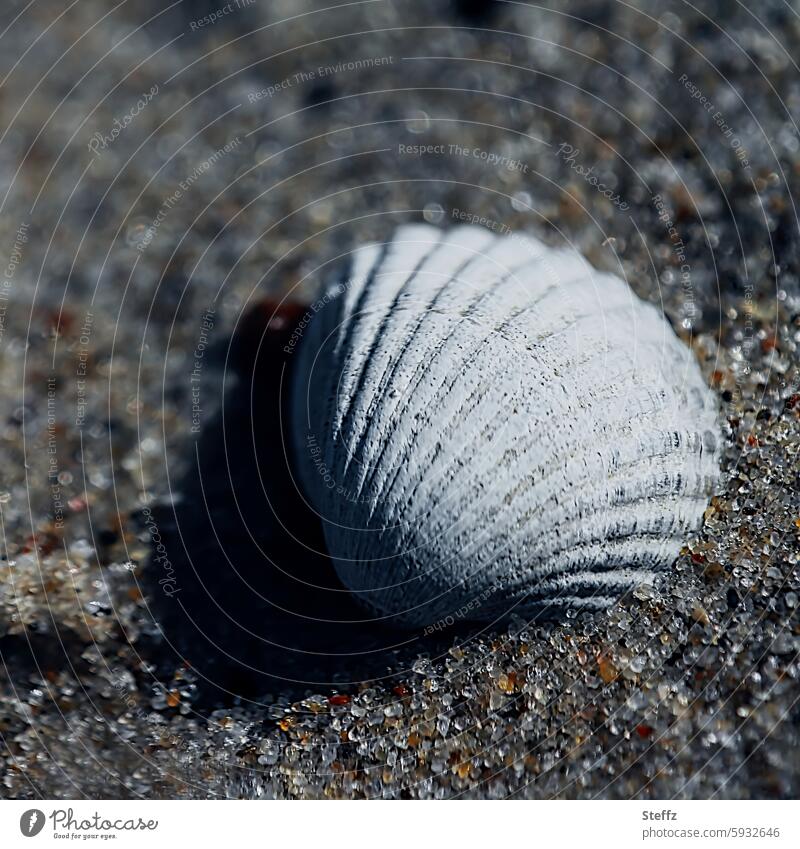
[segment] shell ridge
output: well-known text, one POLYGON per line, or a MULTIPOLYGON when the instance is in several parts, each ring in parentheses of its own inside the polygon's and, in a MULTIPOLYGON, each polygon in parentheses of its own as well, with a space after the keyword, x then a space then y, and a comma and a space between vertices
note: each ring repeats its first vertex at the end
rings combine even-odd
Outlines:
MULTIPOLYGON (((514 592, 515 588, 524 589, 526 594, 536 595, 553 592, 549 588, 562 586, 567 582, 577 590, 595 594, 598 588, 608 589, 615 574, 637 577, 641 583, 653 574, 653 568, 624 566, 628 562, 630 542, 637 537, 630 535, 627 539, 611 541, 610 548, 605 541, 598 543, 587 543, 581 547, 585 551, 599 550, 603 545, 608 556, 605 561, 592 565, 601 575, 593 575, 582 572, 580 567, 585 564, 585 560, 571 565, 568 570, 553 573, 556 577, 548 581, 537 580, 532 586, 529 575, 521 575, 514 581, 507 576, 503 582, 506 592, 514 592), (588 584, 588 589, 581 589, 588 584)), ((428 573, 417 570, 412 577, 381 586, 368 586, 363 584, 363 579, 372 563, 363 561, 363 568, 359 571, 360 581, 351 568, 347 570, 358 594, 381 593, 386 597, 402 596, 403 614, 415 608, 406 606, 414 599, 409 599, 406 585, 419 583, 424 578, 442 589, 434 595, 429 593, 426 599, 428 605, 445 598, 458 586, 469 582, 470 573, 464 573, 458 578, 443 583, 435 571, 437 564, 433 564, 428 573)), ((649 562, 657 563, 665 547, 671 542, 685 539, 685 534, 679 533, 670 538, 659 536, 656 542, 648 541, 649 562)), ((437 608, 439 614, 448 612, 446 608, 437 608)), ((647 535, 641 535, 641 540, 651 540, 647 535)), ((478 574, 481 570, 476 568, 471 575, 478 574)), ((405 575, 409 574, 413 570, 405 569, 405 575)), ((502 551, 497 554, 497 559, 503 555, 502 551)), ((524 565, 529 565, 532 561, 528 560, 524 565)))
MULTIPOLYGON (((638 457, 633 457, 622 463, 617 462, 610 464, 613 472, 603 476, 595 466, 589 464, 584 457, 566 464, 556 472, 545 477, 563 477, 571 466, 583 466, 584 472, 571 479, 570 489, 576 490, 580 495, 569 504, 583 516, 599 516, 612 504, 610 500, 599 500, 603 489, 611 497, 608 489, 640 480, 645 470, 652 475, 669 469, 677 450, 651 456, 645 461, 638 457), (586 513, 586 507, 591 504, 593 498, 599 509, 593 513, 586 513), (589 486, 593 481, 598 485, 589 486)), ((670 488, 670 495, 676 495, 675 489, 680 485, 679 495, 691 500, 708 496, 705 469, 698 464, 696 469, 689 468, 691 474, 679 473, 671 484, 663 483, 670 488)), ((557 500, 566 490, 558 489, 554 491, 545 491, 545 497, 531 502, 523 519, 529 521, 536 513, 547 510, 550 521, 566 521, 577 518, 575 513, 554 510, 557 500)), ((523 492, 528 475, 522 475, 518 479, 515 487, 505 495, 504 501, 507 505, 523 492)), ((656 489, 649 476, 645 481, 651 500, 665 495, 656 489)), ((631 503, 642 496, 642 486, 629 489, 630 499, 615 504, 631 503)), ((607 459, 602 456, 599 464, 602 468, 607 459)), ((543 489, 537 485, 536 490, 543 489)))
MULTIPOLYGON (((375 353, 380 343, 381 336, 392 313, 396 307, 400 297, 409 281, 415 276, 428 259, 440 249, 444 240, 444 233, 439 231, 439 238, 418 260, 415 266, 407 273, 404 279, 389 306, 384 309, 384 313, 375 332, 371 343, 363 359, 354 390, 345 400, 345 405, 341 421, 343 422, 351 417, 354 400, 364 391, 364 385, 370 372, 370 368, 374 363, 375 353)), ((341 474, 342 480, 346 479, 352 455, 349 444, 346 448, 341 474)), ((349 321, 354 321, 352 316, 349 321)))
MULTIPOLYGON (((408 512, 415 496, 419 494, 416 488, 412 493, 406 494, 401 511, 404 514, 408 512)), ((432 472, 434 468, 432 456, 426 456, 421 459, 425 468, 427 468, 432 472)), ((483 439, 483 434, 474 434, 466 447, 470 447, 476 443, 480 443, 483 439)), ((451 390, 453 385, 445 386, 445 390, 440 392, 437 397, 442 398, 446 398, 451 390)), ((397 470, 405 469, 405 463, 402 457, 396 465, 397 470)), ((454 421, 464 417, 460 408, 454 416, 454 421)), ((487 464, 491 467, 492 464, 496 462, 496 458, 487 458, 487 464)), ((427 405, 433 411, 434 407, 431 405, 427 405)), ((467 452, 464 456, 473 456, 467 452)), ((439 411, 438 405, 435 409, 439 411)), ((481 447, 485 448, 485 444, 481 447)))
MULTIPOLYGON (((697 495, 696 499, 699 503, 700 501, 704 502, 708 499, 704 496, 697 495)), ((671 493, 665 497, 666 500, 670 500, 674 499, 675 495, 671 493)), ((681 517, 681 526, 683 523, 686 517, 681 517)), ((682 527, 682 534, 686 529, 682 527)), ((695 500, 695 498, 691 498, 691 500, 695 500)), ((610 537, 614 535, 609 534, 610 537)))
MULTIPOLYGON (((335 298, 327 305, 331 308, 320 310, 311 321, 306 334, 299 347, 298 360, 294 367, 291 382, 291 408, 295 424, 301 423, 304 436, 303 444, 295 438, 292 452, 293 468, 297 470, 304 497, 313 504, 314 474, 308 463, 308 448, 304 439, 313 435, 312 415, 309 402, 311 398, 323 399, 322 423, 332 421, 336 398, 325 391, 325 374, 321 374, 328 364, 324 362, 317 369, 316 362, 325 339, 329 338, 343 304, 342 299, 335 298)), ((352 261, 343 270, 342 279, 348 279, 352 261)), ((327 441, 322 439, 322 447, 327 449, 327 441)))
MULTIPOLYGON (((713 467, 714 457, 701 459, 699 453, 693 445, 656 447, 659 436, 664 443, 669 442, 669 432, 664 430, 651 431, 646 429, 651 411, 641 411, 632 415, 627 409, 614 424, 615 431, 593 433, 593 438, 601 440, 607 438, 621 441, 624 436, 636 437, 640 442, 626 450, 620 449, 610 456, 590 447, 587 451, 570 455, 565 463, 546 472, 549 462, 545 459, 530 467, 530 473, 537 477, 535 491, 541 494, 535 503, 538 509, 545 509, 562 489, 549 485, 561 477, 567 477, 575 488, 582 487, 602 473, 606 485, 610 485, 624 475, 650 467, 654 464, 665 465, 678 458, 687 463, 694 459, 694 463, 683 468, 683 492, 690 494, 700 487, 707 489, 705 478, 708 469, 713 467), (637 430, 634 424, 640 421, 645 421, 645 429, 637 430), (583 472, 576 474, 572 471, 583 466, 583 472), (648 438, 649 446, 641 443, 643 437, 648 438)), ((520 447, 517 460, 536 450, 536 443, 532 442, 520 447)), ((523 478, 518 481, 517 490, 525 486, 523 478)), ((518 492, 511 490, 506 497, 515 496, 518 492)), ((695 431, 695 436, 699 438, 699 431, 695 431)))
MULTIPOLYGON (((458 328, 463 321, 469 320, 468 313, 461 318, 446 336, 441 337, 434 348, 432 356, 427 360, 423 359, 416 369, 412 378, 417 377, 402 395, 406 400, 405 406, 395 410, 395 421, 399 421, 402 416, 407 410, 408 402, 415 394, 422 379, 431 373, 434 363, 450 342, 451 343, 458 328)), ((520 268, 500 278, 493 289, 482 293, 466 309, 471 310, 479 303, 495 294, 497 290, 513 276, 524 269, 520 268)), ((535 308, 538 301, 519 309, 505 319, 504 326, 508 325, 510 321, 527 311, 535 308)), ((472 356, 498 329, 493 327, 480 342, 473 347, 472 356)), ((382 456, 389 443, 387 439, 383 446, 382 456)), ((454 378, 447 390, 451 390, 457 378, 454 378)), ((409 441, 406 448, 410 450, 413 441, 409 441)), ((477 326, 483 327, 480 322, 476 322, 477 326)), ((434 397, 442 397, 440 393, 434 397)), ((456 282, 451 279, 448 283, 456 282)), ((407 449, 403 456, 407 456, 407 449)), ((384 492, 382 487, 379 492, 384 492)))
MULTIPOLYGON (((441 291, 441 286, 435 293, 432 300, 422 310, 415 323, 410 336, 403 345, 398 355, 392 360, 391 370, 387 369, 377 385, 371 403, 375 404, 379 400, 383 400, 385 387, 396 377, 398 367, 404 356, 411 348, 416 336, 416 332, 420 325, 424 323, 425 318, 441 291)), ((359 444, 357 450, 361 449, 370 430, 380 425, 380 418, 367 415, 362 418, 366 425, 356 436, 359 444)), ((451 273, 460 274, 462 270, 470 265, 480 254, 476 251, 464 261, 461 266, 451 273)), ((384 415, 390 422, 398 420, 397 414, 387 411, 384 415)), ((363 487, 365 478, 363 474, 356 484, 356 489, 360 492, 363 487)), ((363 463, 362 469, 374 468, 374 464, 363 463)), ((418 272, 413 276, 419 276, 418 272)))
MULTIPOLYGON (((592 526, 582 534, 559 538, 557 530, 553 530, 546 536, 536 537, 537 551, 536 556, 527 562, 536 565, 537 575, 542 577, 553 574, 559 574, 564 567, 556 561, 572 552, 594 549, 598 545, 613 545, 622 540, 671 539, 679 538, 685 539, 697 517, 698 504, 702 513, 708 498, 704 495, 686 496, 685 500, 694 504, 694 510, 668 519, 656 528, 655 523, 663 520, 665 506, 670 506, 676 497, 672 494, 656 496, 649 499, 650 514, 646 516, 630 512, 634 500, 618 504, 606 511, 606 520, 611 524, 592 526), (615 512, 619 514, 614 525, 615 512)), ((584 527, 595 514, 580 515, 581 522, 584 527)))
MULTIPOLYGON (((347 276, 348 288, 343 297, 342 312, 344 316, 363 311, 365 302, 369 295, 370 288, 378 269, 384 260, 390 248, 390 241, 382 244, 370 244, 359 250, 357 258, 351 260, 351 265, 347 276), (369 264, 361 273, 357 272, 358 263, 362 256, 366 257, 369 264), (349 290, 356 290, 356 284, 352 283, 353 279, 360 281, 354 299, 354 303, 350 303, 349 290), (377 250, 371 260, 370 256, 377 247, 377 250)), ((347 347, 351 341, 349 334, 343 337, 340 333, 334 353, 338 355, 342 348, 347 347)), ((344 332, 349 328, 343 327, 344 332)))
MULTIPOLYGON (((550 521, 557 527, 543 536, 537 533, 528 542, 537 546, 537 556, 529 562, 539 563, 543 558, 555 559, 565 546, 576 548, 606 539, 611 540, 632 536, 638 525, 659 521, 664 512, 663 505, 668 505, 676 499, 675 493, 671 491, 648 498, 649 512, 646 516, 631 514, 630 509, 635 503, 635 496, 621 502, 613 502, 602 511, 604 521, 586 532, 593 535, 586 539, 580 534, 563 539, 562 529, 571 527, 569 522, 550 514, 550 521)), ((677 513, 673 520, 657 528, 650 528, 641 531, 642 537, 670 534, 678 527, 683 537, 695 518, 696 508, 688 515, 684 512, 677 513)), ((492 563, 505 556, 506 551, 502 550, 487 562, 475 550, 469 553, 469 559, 485 562, 475 564, 478 568, 491 571, 492 563)), ((578 515, 582 528, 588 528, 589 519, 596 518, 597 513, 588 513, 580 509, 585 505, 578 505, 578 515)), ((450 545, 465 560, 467 550, 460 542, 460 537, 457 531, 450 545)), ((524 535, 514 535, 518 528, 513 527, 502 530, 502 539, 527 539, 524 535)), ((686 501, 706 504, 707 498, 705 494, 692 496, 683 496, 686 501)), ((520 519, 520 525, 528 525, 531 517, 540 511, 538 509, 520 519)), ((487 512, 483 523, 487 526, 492 523, 493 516, 487 512)), ((474 516, 461 516, 468 526, 472 524, 474 516)), ((537 570, 543 574, 548 573, 544 567, 537 566, 537 570)), ((497 526, 493 525, 492 531, 498 531, 497 526)), ((447 532, 454 530, 448 527, 447 532)))
MULTIPOLYGON (((381 261, 383 255, 387 248, 387 244, 371 243, 354 250, 350 254, 347 268, 339 281, 340 287, 339 298, 342 302, 341 311, 343 315, 349 314, 353 309, 355 305, 368 297, 368 290, 372 272, 381 261)), ((334 352, 339 353, 344 341, 340 332, 334 352)))
MULTIPOLYGON (((363 310, 378 269, 389 253, 391 241, 387 241, 383 244, 377 257, 366 276, 364 285, 359 295, 354 308, 359 313, 363 310)), ((351 346, 354 329, 353 321, 348 320, 344 333, 344 337, 334 353, 338 353, 342 349, 347 350, 351 346)), ((330 442, 335 442, 341 427, 342 413, 337 413, 333 426, 333 437, 330 442)), ((346 299, 342 307, 346 307, 346 299)), ((345 314, 345 318, 353 312, 345 314)))
MULTIPOLYGON (((411 333, 394 363, 394 368, 392 374, 396 374, 396 366, 402 359, 403 355, 410 347, 416 339, 418 330, 424 323, 428 312, 433 309, 436 302, 449 283, 456 279, 455 275, 460 275, 476 260, 484 255, 478 250, 474 250, 456 269, 452 269, 448 272, 450 276, 442 282, 436 291, 427 308, 423 309, 411 333)), ((356 435, 358 442, 358 447, 352 450, 362 450, 365 434, 369 431, 370 425, 375 425, 376 419, 364 415, 363 419, 367 426, 356 435)), ((382 398, 382 390, 386 383, 382 379, 378 384, 373 396, 374 402, 382 398)), ((363 486, 365 476, 363 475, 355 487, 359 492, 363 486)), ((421 269, 417 268, 409 277, 408 282, 418 275, 421 269)), ((447 245, 443 235, 450 231, 443 231, 442 244, 447 245)), ((377 341, 383 329, 382 327, 376 335, 377 341)), ((367 467, 366 462, 363 467, 367 467)))
MULTIPOLYGON (((446 398, 448 393, 452 391, 462 372, 460 371, 454 371, 449 382, 442 387, 437 392, 435 397, 441 399, 446 398)), ((412 446, 410 442, 405 445, 406 450, 400 457, 396 463, 394 468, 402 468, 407 458, 407 455, 412 446)), ((470 352, 469 358, 465 358, 464 362, 470 362, 476 355, 478 350, 490 336, 491 332, 475 346, 475 350, 470 352)), ((433 401, 429 400, 424 405, 424 409, 432 415, 439 410, 439 406, 434 406, 433 401)), ((424 371, 420 371, 418 379, 421 379, 428 373, 431 362, 427 362, 428 370, 424 371)), ((418 386, 418 382, 408 394, 411 396, 418 386)), ((410 500, 409 496, 405 500, 406 507, 408 507, 410 500)), ((552 426, 558 430, 561 426, 557 423, 552 426)), ((447 382, 447 377, 442 379, 447 382)))
MULTIPOLYGON (((596 573, 576 572, 560 575, 551 581, 543 581, 539 584, 527 588, 532 596, 545 596, 568 589, 579 597, 592 596, 600 590, 607 592, 616 588, 625 589, 630 589, 629 579, 633 577, 640 582, 648 576, 656 573, 657 569, 647 568, 631 568, 618 564, 596 573)), ((624 553, 619 554, 620 558, 625 559, 624 553)))
MULTIPOLYGON (((639 419, 645 417, 652 412, 649 408, 631 415, 628 409, 620 407, 612 420, 627 426, 639 419)), ((581 415, 590 420, 596 419, 595 404, 584 408, 581 415)), ((419 493, 415 491, 405 498, 402 512, 406 513, 410 508, 414 496, 419 493)), ((550 430, 557 433, 564 427, 557 421, 553 421, 549 423, 550 430)), ((552 475, 545 475, 537 480, 537 489, 551 480, 552 475)), ((533 467, 532 471, 536 473, 545 469, 549 462, 545 460, 540 464, 533 467)), ((609 400, 607 396, 603 395, 597 398, 596 407, 604 404, 609 400)), ((422 461, 425 467, 433 471, 430 457, 423 457, 422 461)), ((547 430, 543 433, 539 433, 535 438, 549 441, 550 436, 547 430)), ((522 459, 522 455, 529 450, 531 446, 527 446, 517 459, 518 461, 522 459)), ((642 463, 646 458, 640 456, 637 462, 642 463)), ((479 441, 480 436, 473 436, 473 441, 479 441)), ((404 464, 400 461, 397 468, 403 468, 404 464)), ((498 462, 493 457, 488 463, 498 462)), ((552 476, 558 476, 558 469, 552 476)), ((553 498, 552 494, 548 494, 548 499, 553 498)), ((676 411, 675 415, 681 415, 676 411)), ((441 395, 446 396, 446 392, 441 395)))
MULTIPOLYGON (((408 403, 413 396, 422 376, 429 373, 436 357, 436 352, 440 345, 444 345, 453 333, 439 339, 432 359, 421 358, 411 375, 411 380, 414 384, 409 384, 401 395, 405 402, 399 401, 392 410, 391 421, 392 436, 408 407, 408 403)), ((361 482, 362 488, 365 484, 368 488, 373 486, 375 473, 380 466, 391 440, 387 439, 383 442, 381 450, 376 462, 372 464, 368 480, 364 477, 361 482)), ((510 274, 516 273, 521 269, 515 269, 497 280, 494 288, 479 295, 477 301, 490 296, 499 286, 503 284, 510 274)), ((413 331, 410 342, 413 343, 419 330, 424 324, 429 311, 425 311, 420 317, 413 331)), ((397 378, 397 371, 404 356, 410 349, 410 345, 405 347, 396 361, 392 377, 397 378)), ((362 439, 366 438, 369 432, 369 427, 362 433, 362 439)), ((431 302, 431 307, 444 287, 443 286, 431 302)), ((457 281, 457 276, 449 280, 445 285, 457 281)), ((378 499, 383 490, 381 485, 378 490, 378 499)))

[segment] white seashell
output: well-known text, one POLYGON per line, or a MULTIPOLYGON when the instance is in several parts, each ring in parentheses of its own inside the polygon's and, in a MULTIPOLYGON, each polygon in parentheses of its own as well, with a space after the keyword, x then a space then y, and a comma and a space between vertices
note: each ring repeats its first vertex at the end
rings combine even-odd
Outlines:
POLYGON ((469 225, 446 231, 422 225, 402 227, 387 245, 365 245, 354 253, 348 277, 328 292, 329 302, 312 318, 301 345, 293 385, 294 464, 304 493, 323 521, 327 545, 341 579, 374 614, 411 626, 460 619, 484 620, 572 608, 599 609, 673 562, 682 544, 699 526, 717 475, 717 407, 693 357, 655 307, 641 301, 619 277, 594 270, 577 252, 552 249, 531 237, 499 236, 469 225))

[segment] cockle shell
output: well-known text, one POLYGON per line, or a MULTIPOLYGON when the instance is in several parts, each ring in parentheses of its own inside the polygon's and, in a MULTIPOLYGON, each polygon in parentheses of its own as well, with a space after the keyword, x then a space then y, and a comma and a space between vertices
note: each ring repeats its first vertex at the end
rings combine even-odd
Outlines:
POLYGON ((388 244, 368 244, 354 252, 348 274, 327 291, 305 330, 293 379, 294 468, 305 496, 323 520, 326 541, 340 579, 374 614, 411 627, 464 620, 485 620, 575 608, 600 609, 674 560, 683 542, 698 528, 717 476, 717 406, 693 357, 656 308, 640 300, 619 277, 593 269, 576 251, 550 248, 530 236, 498 236, 473 225, 443 231, 425 224, 401 227, 388 244))

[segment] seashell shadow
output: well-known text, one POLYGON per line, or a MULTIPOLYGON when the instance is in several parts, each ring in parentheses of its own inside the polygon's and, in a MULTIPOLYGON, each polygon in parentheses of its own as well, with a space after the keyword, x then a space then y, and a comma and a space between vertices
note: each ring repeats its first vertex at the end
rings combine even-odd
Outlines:
MULTIPOLYGON (((340 581, 327 554, 320 521, 300 496, 287 465, 281 396, 286 381, 281 332, 266 330, 276 305, 266 301, 256 306, 245 318, 235 336, 208 352, 206 367, 222 374, 227 356, 227 388, 217 387, 218 409, 188 446, 179 466, 185 469, 173 491, 172 503, 152 506, 151 516, 168 559, 169 578, 154 548, 142 578, 150 609, 163 635, 146 657, 163 675, 170 675, 177 662, 186 661, 198 676, 199 705, 230 703, 234 698, 257 699, 269 693, 292 697, 337 688, 344 691, 368 680, 400 681, 420 653, 434 657, 480 630, 464 619, 446 627, 403 632, 368 616, 340 581), (389 667, 400 671, 388 676, 389 667)), ((304 311, 292 306, 281 315, 286 330, 304 311)))

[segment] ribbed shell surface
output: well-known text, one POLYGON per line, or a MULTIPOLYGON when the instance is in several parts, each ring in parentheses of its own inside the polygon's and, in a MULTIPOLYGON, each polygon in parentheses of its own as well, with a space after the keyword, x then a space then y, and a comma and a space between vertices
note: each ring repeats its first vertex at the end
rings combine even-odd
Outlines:
POLYGON ((422 224, 400 228, 388 244, 369 244, 354 252, 348 274, 330 289, 302 338, 293 380, 292 418, 298 484, 323 521, 327 545, 341 579, 374 614, 411 627, 458 619, 485 620, 576 607, 599 609, 674 560, 682 543, 698 528, 717 475, 717 407, 693 357, 656 308, 640 300, 619 277, 594 270, 576 251, 551 249, 532 237, 494 235, 480 227, 464 226, 446 231, 422 224))

